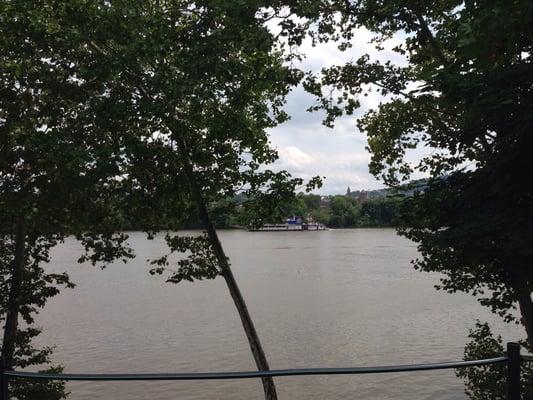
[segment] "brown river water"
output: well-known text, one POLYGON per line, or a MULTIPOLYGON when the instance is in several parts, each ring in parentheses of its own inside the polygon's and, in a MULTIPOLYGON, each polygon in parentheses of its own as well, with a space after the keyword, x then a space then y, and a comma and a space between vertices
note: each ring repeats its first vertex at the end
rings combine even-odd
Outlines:
MULTIPOLYGON (((221 231, 220 235, 273 369, 316 367, 353 367, 461 360, 468 333, 476 318, 491 322, 494 330, 508 340, 520 338, 520 330, 504 325, 468 295, 440 293, 433 288, 439 275, 416 272, 409 262, 417 256, 416 246, 390 229, 357 229, 316 232, 269 232, 221 231)), ((116 263, 104 270, 75 263, 81 248, 73 239, 54 249, 50 270, 69 272, 78 287, 63 292, 49 303, 37 319, 44 330, 39 342, 55 346, 54 361, 63 364, 67 373, 195 372, 253 370, 254 364, 238 317, 223 279, 175 284, 165 283, 163 276, 149 276, 147 259, 162 255, 167 248, 161 236, 150 242, 141 232, 130 234, 130 242, 138 257, 126 264, 116 263)), ((452 400, 465 398, 463 384, 451 370, 440 371, 351 376, 280 377, 275 379, 280 400, 327 399, 410 399, 452 400)), ((156 382, 73 382, 68 384, 71 399, 169 400, 174 399, 262 399, 262 389, 259 379, 221 381, 156 382)))

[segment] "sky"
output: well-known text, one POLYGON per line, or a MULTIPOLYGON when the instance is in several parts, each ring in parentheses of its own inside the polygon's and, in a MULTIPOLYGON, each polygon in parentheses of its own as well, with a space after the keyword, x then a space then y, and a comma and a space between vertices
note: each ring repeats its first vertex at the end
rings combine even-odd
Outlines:
MULTIPOLYGON (((375 107, 384 99, 375 93, 371 93, 366 97, 361 97, 361 107, 354 116, 344 117, 337 120, 333 129, 321 125, 323 114, 316 112, 310 113, 305 110, 315 103, 315 99, 298 86, 288 95, 285 111, 290 115, 291 120, 269 131, 271 143, 278 151, 280 158, 276 164, 276 168, 285 169, 294 175, 306 179, 319 175, 325 177, 323 187, 315 192, 322 194, 336 194, 345 193, 348 186, 351 190, 374 189, 385 187, 382 183, 375 179, 368 171, 368 164, 370 160, 370 154, 365 148, 367 142, 365 134, 356 128, 356 118, 371 108, 375 107)), ((401 65, 406 61, 390 50, 402 39, 394 38, 387 42, 384 51, 378 53, 368 41, 371 37, 371 33, 361 27, 357 32, 351 49, 341 52, 335 43, 320 44, 316 47, 312 47, 309 40, 303 44, 301 50, 307 57, 300 65, 302 69, 318 72, 324 67, 343 64, 351 60, 356 60, 364 54, 369 54, 371 59, 384 61, 389 60, 401 65)))

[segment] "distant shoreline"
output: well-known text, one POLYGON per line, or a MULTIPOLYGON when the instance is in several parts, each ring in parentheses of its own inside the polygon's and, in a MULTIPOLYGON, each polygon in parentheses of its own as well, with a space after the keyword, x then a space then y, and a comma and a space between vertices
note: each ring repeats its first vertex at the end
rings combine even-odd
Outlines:
MULTIPOLYGON (((217 231, 243 231, 252 233, 263 232, 274 232, 278 233, 295 232, 318 232, 342 230, 362 230, 385 229, 395 229, 399 227, 395 226, 370 226, 368 227, 329 227, 325 230, 320 231, 312 230, 307 231, 293 230, 267 231, 250 231, 246 228, 227 227, 221 228, 217 228, 217 231)), ((156 232, 156 234, 164 232, 196 231, 201 232, 205 229, 197 228, 192 228, 188 229, 184 228, 185 229, 171 230, 163 229, 156 232)), ((144 231, 131 229, 133 230, 125 230, 119 231, 124 233, 133 232, 146 232, 144 231)))

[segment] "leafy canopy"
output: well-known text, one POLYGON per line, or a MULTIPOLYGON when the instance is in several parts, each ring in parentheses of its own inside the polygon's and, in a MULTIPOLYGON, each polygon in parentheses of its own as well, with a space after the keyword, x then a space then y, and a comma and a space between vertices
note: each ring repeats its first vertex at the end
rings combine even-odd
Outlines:
MULTIPOLYGON (((237 2, 215 1, 62 1, 54 2, 9 0, 0 4, 0 201, 2 234, 0 241, 1 317, 5 318, 15 247, 16 224, 25 224, 24 278, 18 304, 28 330, 20 329, 16 367, 47 362, 48 348, 37 354, 27 346, 39 331, 33 327, 33 316, 62 286, 71 287, 67 274, 50 274, 44 269, 50 249, 72 234, 81 240, 86 251, 79 259, 103 266, 115 260, 133 257, 125 234, 117 233, 126 221, 133 221, 152 235, 159 227, 176 228, 196 212, 191 182, 195 183, 207 204, 217 204, 242 192, 249 200, 243 206, 249 221, 256 224, 278 212, 277 202, 294 197, 294 188, 304 183, 283 171, 276 172, 263 167, 277 159, 276 151, 269 144, 266 130, 288 119, 281 108, 289 88, 301 78, 300 72, 285 64, 286 56, 265 24, 270 17, 261 1, 237 2)), ((169 236, 171 251, 192 251, 193 256, 181 262, 170 274, 170 280, 214 278, 218 273, 205 237, 186 239, 169 236)), ((320 182, 312 179, 309 189, 320 182)))
POLYGON ((373 33, 372 42, 378 52, 392 51, 405 61, 397 64, 364 55, 354 61, 324 69, 317 75, 310 74, 306 81, 306 89, 317 96, 318 102, 312 109, 324 109, 327 113, 325 124, 332 126, 336 118, 344 113, 351 114, 361 106, 360 97, 374 91, 383 96, 381 103, 358 118, 358 128, 366 134, 371 155, 370 172, 393 188, 411 179, 413 172, 426 174, 430 178, 426 187, 404 203, 401 233, 419 244, 421 255, 414 265, 423 271, 438 271, 447 274, 440 287, 451 292, 459 290, 481 295, 481 302, 509 321, 514 319, 513 309, 519 299, 525 300, 533 290, 533 226, 532 221, 533 181, 527 172, 533 170, 533 160, 528 153, 532 146, 532 117, 530 112, 533 102, 533 3, 524 0, 476 2, 447 0, 429 1, 361 0, 348 2, 331 0, 312 4, 305 1, 290 3, 292 12, 312 22, 294 27, 294 32, 300 32, 310 25, 315 41, 339 40, 341 51, 357 44, 357 28, 363 28, 373 33), (428 154, 413 164, 409 156, 412 149, 426 149, 428 154), (392 48, 387 39, 401 39, 392 48))
POLYGON ((262 164, 273 162, 278 154, 269 146, 266 129, 286 120, 287 116, 280 108, 291 85, 299 79, 299 73, 284 65, 282 53, 274 48, 273 37, 265 27, 260 12, 261 2, 250 2, 246 5, 221 2, 158 1, 154 2, 36 2, 24 7, 22 2, 10 1, 2 4, 2 29, 1 164, 2 225, 10 232, 17 216, 24 215, 36 240, 49 240, 52 247, 67 234, 78 234, 88 248, 98 251, 82 258, 96 263, 127 255, 127 251, 112 253, 113 244, 122 245, 123 236, 112 238, 111 234, 120 228, 125 216, 134 217, 146 230, 155 229, 163 220, 170 229, 194 211, 183 165, 186 161, 192 163, 195 178, 209 203, 233 196, 240 191, 266 206, 260 208, 257 201, 246 203, 258 219, 275 209, 276 196, 292 196, 291 188, 302 183, 284 171, 259 170, 262 164))

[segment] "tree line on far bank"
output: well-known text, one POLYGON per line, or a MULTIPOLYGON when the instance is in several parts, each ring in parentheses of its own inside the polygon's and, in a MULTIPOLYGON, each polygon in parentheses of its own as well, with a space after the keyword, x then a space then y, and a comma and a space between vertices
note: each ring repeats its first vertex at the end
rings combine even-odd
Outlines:
POLYGON ((315 221, 322 223, 332 228, 380 227, 391 227, 396 225, 398 213, 403 197, 395 196, 389 196, 366 199, 362 199, 349 195, 335 195, 323 197, 318 195, 302 193, 296 196, 293 202, 287 207, 288 215, 298 215, 309 217, 315 221))
MULTIPOLYGON (((361 199, 349 194, 343 195, 333 195, 323 196, 316 194, 300 193, 293 198, 280 205, 275 218, 262 221, 264 222, 275 223, 282 222, 287 218, 294 216, 301 216, 308 220, 319 222, 331 228, 357 228, 380 227, 398 227, 398 218, 400 207, 404 200, 403 196, 389 195, 365 199, 361 199)), ((222 229, 245 227, 250 219, 242 204, 247 201, 239 195, 231 199, 225 200, 211 205, 212 217, 217 228, 222 229)), ((180 229, 202 229, 202 222, 196 213, 192 213, 181 225, 180 229)), ((138 224, 133 216, 124 215, 123 230, 142 230, 142 227, 138 224)), ((169 226, 158 226, 158 230, 173 229, 169 226)))

